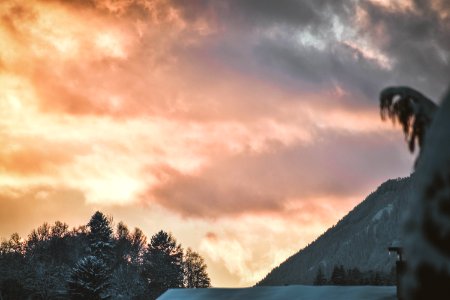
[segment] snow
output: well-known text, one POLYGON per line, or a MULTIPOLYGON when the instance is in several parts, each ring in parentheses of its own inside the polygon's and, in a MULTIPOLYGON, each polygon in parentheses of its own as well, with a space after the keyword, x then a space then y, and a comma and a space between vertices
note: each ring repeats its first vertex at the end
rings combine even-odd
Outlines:
POLYGON ((213 299, 218 300, 263 299, 271 299, 290 300, 294 299, 303 300, 317 300, 322 299, 345 300, 362 299, 373 300, 377 299, 390 300, 396 299, 396 290, 395 286, 317 286, 295 285, 289 286, 271 286, 247 288, 219 288, 197 289, 171 289, 158 298, 160 300, 190 300, 213 299))
POLYGON ((393 205, 391 204, 388 205, 388 206, 380 210, 373 216, 372 221, 374 222, 380 220, 385 212, 388 214, 390 214, 391 213, 393 209, 393 205))

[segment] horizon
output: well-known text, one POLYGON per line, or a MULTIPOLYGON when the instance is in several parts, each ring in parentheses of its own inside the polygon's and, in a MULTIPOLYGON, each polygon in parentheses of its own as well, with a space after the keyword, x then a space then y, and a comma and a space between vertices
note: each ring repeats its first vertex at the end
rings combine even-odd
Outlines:
POLYGON ((183 247, 194 249, 205 259, 213 287, 251 287, 273 268, 313 241, 387 180, 411 175, 415 156, 407 151, 401 129, 381 120, 379 113, 379 94, 384 87, 395 85, 413 86, 438 103, 447 86, 446 77, 450 72, 450 49, 449 4, 442 0, 412 0, 322 1, 314 3, 290 0, 275 4, 270 1, 231 1, 226 2, 162 0, 138 1, 19 1, 9 0, 0 4, 0 37, 6 50, 0 54, 0 139, 4 145, 0 153, 0 238, 7 238, 16 231, 24 239, 32 229, 46 222, 63 221, 71 227, 86 224, 94 211, 99 210, 132 227, 140 227, 149 238, 161 229, 172 233, 183 247))

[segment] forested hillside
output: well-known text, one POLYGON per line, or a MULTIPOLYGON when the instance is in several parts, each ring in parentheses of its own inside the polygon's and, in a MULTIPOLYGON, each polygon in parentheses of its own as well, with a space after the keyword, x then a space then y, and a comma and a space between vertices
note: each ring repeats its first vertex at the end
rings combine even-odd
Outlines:
POLYGON ((312 284, 320 268, 326 278, 330 278, 334 267, 342 265, 347 269, 357 268, 362 272, 375 271, 390 273, 395 263, 395 257, 388 254, 387 248, 394 240, 401 240, 401 222, 410 204, 411 177, 389 180, 384 183, 351 211, 334 226, 329 229, 312 243, 289 258, 269 273, 258 285, 310 284, 312 284))

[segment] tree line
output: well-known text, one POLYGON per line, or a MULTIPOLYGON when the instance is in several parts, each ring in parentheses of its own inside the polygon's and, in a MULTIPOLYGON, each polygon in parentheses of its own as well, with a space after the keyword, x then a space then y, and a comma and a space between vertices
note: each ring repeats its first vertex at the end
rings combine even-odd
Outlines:
POLYGON ((185 251, 172 235, 162 230, 153 235, 148 243, 145 234, 137 227, 131 232, 123 222, 118 223, 115 232, 112 227, 112 220, 97 210, 86 224, 70 230, 67 224, 58 221, 51 225, 45 223, 32 231, 24 241, 17 233, 11 235, 10 239, 2 241, 0 248, 0 300, 15 299, 155 299, 169 288, 202 288, 210 286, 210 279, 207 273, 207 267, 202 257, 197 253, 189 248, 185 251))
POLYGON ((356 267, 347 269, 342 265, 335 265, 331 274, 329 278, 326 277, 321 267, 318 268, 314 281, 314 285, 396 285, 396 276, 395 267, 392 268, 390 272, 373 271, 371 270, 363 272, 356 267))

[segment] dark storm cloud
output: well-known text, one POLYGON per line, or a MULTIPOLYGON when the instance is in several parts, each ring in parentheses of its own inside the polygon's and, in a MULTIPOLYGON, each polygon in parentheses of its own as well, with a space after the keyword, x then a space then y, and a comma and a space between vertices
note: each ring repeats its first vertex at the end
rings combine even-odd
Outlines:
POLYGON ((211 1, 195 1, 196 5, 192 6, 183 1, 174 1, 190 17, 209 11, 215 10, 225 27, 235 28, 232 33, 220 37, 220 41, 212 46, 210 55, 216 55, 230 65, 234 65, 241 72, 251 72, 288 88, 307 89, 319 89, 336 83, 341 84, 351 93, 364 95, 356 101, 376 103, 379 91, 387 85, 407 84, 422 90, 437 100, 447 86, 450 72, 450 25, 449 17, 441 17, 450 5, 445 1, 416 1, 412 9, 396 9, 365 1, 266 1, 248 0, 246 1, 230 1, 225 5, 213 5, 211 1), (382 52, 390 62, 390 68, 384 68, 375 60, 367 57, 358 49, 350 47, 338 39, 333 29, 334 21, 338 21, 344 33, 354 29, 359 38, 367 38, 371 45, 382 52), (295 33, 304 29, 308 30, 311 34, 327 43, 322 49, 303 45, 296 40, 295 33), (358 9, 362 9, 367 17, 366 21, 357 20, 356 13, 358 9), (262 35, 257 33, 263 32, 278 31, 282 34, 262 35), (380 28, 384 29, 380 37, 380 28))
POLYGON ((413 10, 392 10, 366 2, 362 7, 367 11, 368 23, 361 29, 361 33, 369 35, 372 39, 376 39, 376 33, 374 29, 381 25, 385 28, 386 40, 377 44, 396 62, 392 71, 392 81, 413 86, 428 94, 435 99, 439 99, 449 82, 450 68, 450 20, 448 14, 450 10, 450 1, 423 1, 415 0, 413 10), (447 16, 443 17, 444 13, 447 12, 447 16))
POLYGON ((357 100, 352 105, 364 104, 367 99, 375 100, 379 92, 382 88, 386 77, 389 77, 389 71, 383 69, 374 61, 365 59, 362 53, 345 45, 340 43, 336 43, 322 50, 315 48, 289 45, 289 40, 281 41, 269 41, 261 42, 256 50, 259 58, 269 70, 279 78, 283 78, 287 82, 303 90, 308 89, 317 90, 339 84, 346 90, 356 94, 357 93, 365 97, 351 100, 357 100))
POLYGON ((231 1, 231 13, 239 18, 242 22, 259 23, 282 23, 291 24, 297 26, 306 25, 314 23, 321 19, 321 14, 316 2, 312 1, 301 1, 291 0, 283 1, 257 0, 248 0, 244 1, 231 1))
POLYGON ((344 16, 350 14, 352 5, 350 1, 318 0, 320 1, 294 0, 273 1, 271 0, 232 0, 221 3, 217 1, 205 0, 184 1, 182 0, 171 0, 170 2, 181 10, 184 16, 189 19, 194 19, 205 15, 205 12, 209 12, 214 11, 215 15, 223 17, 225 22, 232 24, 238 22, 240 27, 245 24, 249 25, 258 26, 278 24, 289 24, 293 26, 302 26, 317 25, 321 23, 328 23, 330 20, 330 16, 337 14, 344 16))

